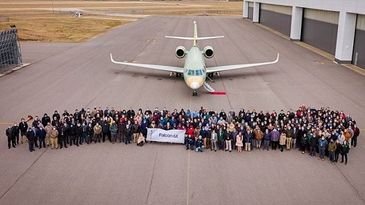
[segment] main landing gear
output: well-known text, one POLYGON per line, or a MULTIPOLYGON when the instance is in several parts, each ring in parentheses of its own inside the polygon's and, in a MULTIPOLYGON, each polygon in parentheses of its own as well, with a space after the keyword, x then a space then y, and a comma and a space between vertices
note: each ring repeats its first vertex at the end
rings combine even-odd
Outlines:
POLYGON ((197 90, 194 90, 193 92, 193 96, 197 96, 198 94, 197 90))

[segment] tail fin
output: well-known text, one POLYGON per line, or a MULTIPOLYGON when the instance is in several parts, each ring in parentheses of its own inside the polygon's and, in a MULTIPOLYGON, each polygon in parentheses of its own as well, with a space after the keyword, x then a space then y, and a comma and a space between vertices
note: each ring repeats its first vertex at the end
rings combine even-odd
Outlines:
POLYGON ((197 46, 197 41, 200 40, 204 40, 213 39, 222 38, 225 36, 219 36, 203 37, 198 37, 197 30, 197 26, 196 21, 192 22, 194 23, 194 32, 193 37, 187 37, 171 36, 166 36, 164 37, 173 39, 188 40, 192 40, 193 42, 193 46, 197 46))

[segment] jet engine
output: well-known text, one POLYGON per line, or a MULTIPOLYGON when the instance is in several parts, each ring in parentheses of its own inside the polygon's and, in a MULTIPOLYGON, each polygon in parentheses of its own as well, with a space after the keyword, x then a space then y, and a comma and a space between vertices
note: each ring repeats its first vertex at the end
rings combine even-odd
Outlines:
POLYGON ((214 55, 214 51, 212 47, 210 46, 206 46, 203 51, 204 56, 209 59, 210 57, 211 59, 214 55))
POLYGON ((176 49, 175 54, 177 58, 182 58, 186 55, 186 51, 185 47, 181 46, 178 46, 176 49))

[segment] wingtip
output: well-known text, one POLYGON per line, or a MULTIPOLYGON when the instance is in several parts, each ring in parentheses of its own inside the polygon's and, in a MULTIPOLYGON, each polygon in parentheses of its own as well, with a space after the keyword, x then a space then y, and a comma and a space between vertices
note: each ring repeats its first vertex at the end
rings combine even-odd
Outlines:
POLYGON ((111 62, 115 63, 113 62, 115 62, 113 58, 112 53, 110 53, 110 58, 111 62))

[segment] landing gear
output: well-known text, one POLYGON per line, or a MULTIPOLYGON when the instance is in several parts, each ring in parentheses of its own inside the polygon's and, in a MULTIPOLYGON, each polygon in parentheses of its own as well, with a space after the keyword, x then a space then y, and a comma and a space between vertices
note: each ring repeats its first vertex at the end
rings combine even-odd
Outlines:
POLYGON ((214 75, 214 73, 209 73, 208 76, 211 80, 212 79, 214 75))
POLYGON ((198 93, 195 89, 193 92, 193 96, 197 96, 198 94, 198 93))

